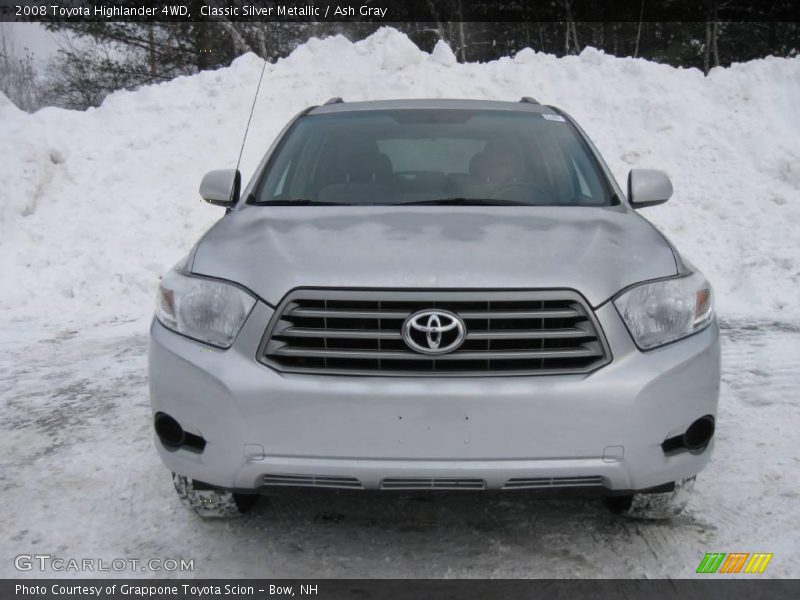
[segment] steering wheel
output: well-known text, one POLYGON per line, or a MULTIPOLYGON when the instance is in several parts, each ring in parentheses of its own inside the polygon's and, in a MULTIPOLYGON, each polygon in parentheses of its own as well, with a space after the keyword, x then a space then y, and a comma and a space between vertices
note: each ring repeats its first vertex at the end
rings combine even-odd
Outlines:
POLYGON ((553 195, 552 191, 538 184, 521 182, 510 182, 512 183, 503 184, 494 190, 493 195, 496 199, 519 201, 529 203, 533 205, 540 204, 549 204, 553 202, 553 195))

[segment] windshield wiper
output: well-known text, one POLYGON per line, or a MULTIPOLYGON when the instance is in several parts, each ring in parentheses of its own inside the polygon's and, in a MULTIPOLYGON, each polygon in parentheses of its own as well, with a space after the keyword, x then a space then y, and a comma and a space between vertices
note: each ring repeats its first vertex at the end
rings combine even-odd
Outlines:
POLYGON ((344 206, 351 205, 347 203, 327 201, 323 201, 308 199, 299 198, 295 199, 281 199, 260 201, 252 200, 247 202, 247 204, 258 206, 323 206, 327 205, 336 206, 344 206))
MULTIPOLYGON (((498 199, 453 197, 451 198, 445 198, 395 203, 383 203, 369 204, 373 206, 421 205, 480 205, 489 206, 506 205, 535 206, 532 204, 518 201, 498 199)), ((246 203, 250 205, 259 206, 355 206, 351 203, 326 201, 299 198, 295 199, 280 199, 259 201, 248 199, 246 203)))
POLYGON ((498 199, 480 198, 450 197, 452 198, 444 198, 427 200, 404 202, 396 203, 400 205, 485 205, 489 206, 494 205, 510 205, 535 206, 529 203, 511 200, 498 199))

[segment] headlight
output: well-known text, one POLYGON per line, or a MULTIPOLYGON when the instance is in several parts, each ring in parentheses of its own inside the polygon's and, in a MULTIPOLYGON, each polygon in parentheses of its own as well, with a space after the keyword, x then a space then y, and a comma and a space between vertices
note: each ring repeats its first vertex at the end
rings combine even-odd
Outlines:
POLYGON ((255 303, 255 298, 235 285, 221 281, 187 275, 173 268, 162 279, 157 298, 156 317, 164 326, 188 337, 222 348, 229 348, 255 303))
POLYGON ((702 275, 696 271, 693 275, 641 284, 626 291, 614 299, 614 304, 639 348, 646 350, 685 337, 703 329, 713 320, 713 309, 712 288, 702 275))

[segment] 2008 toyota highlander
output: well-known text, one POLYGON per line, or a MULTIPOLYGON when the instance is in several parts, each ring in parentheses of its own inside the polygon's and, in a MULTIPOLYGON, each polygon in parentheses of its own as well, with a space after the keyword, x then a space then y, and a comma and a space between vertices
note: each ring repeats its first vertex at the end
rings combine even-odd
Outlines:
POLYGON ((203 516, 231 516, 250 508, 257 494, 276 486, 395 490, 525 490, 547 488, 595 488, 618 513, 661 519, 679 513, 712 449, 720 376, 719 342, 709 282, 636 209, 667 201, 673 189, 663 171, 632 169, 624 194, 589 138, 567 113, 525 97, 521 102, 442 100, 342 102, 339 98, 303 111, 282 131, 243 190, 237 170, 212 171, 201 181, 201 197, 228 210, 177 266, 163 277, 151 331, 150 388, 157 447, 182 499, 203 516))

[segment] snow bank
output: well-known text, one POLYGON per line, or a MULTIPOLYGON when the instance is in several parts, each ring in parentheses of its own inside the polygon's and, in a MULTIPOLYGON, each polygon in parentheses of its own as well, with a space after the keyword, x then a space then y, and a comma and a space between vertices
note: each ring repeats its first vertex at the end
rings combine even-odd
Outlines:
MULTIPOLYGON (((616 58, 588 48, 579 56, 557 58, 529 50, 486 64, 456 64, 451 50, 441 42, 431 55, 421 51, 404 35, 386 27, 364 41, 352 43, 340 36, 310 40, 287 58, 268 65, 242 164, 245 176, 249 176, 269 143, 294 112, 337 95, 349 100, 415 97, 459 97, 515 100, 526 94, 560 106, 575 116, 602 151, 619 181, 624 182, 630 167, 655 167, 670 172, 676 193, 669 204, 644 211, 716 285, 719 313, 728 318, 800 320, 800 59, 768 58, 713 71, 708 79, 695 69, 678 69, 641 60, 616 58)), ((80 113, 47 108, 30 116, 0 97, 0 266, 3 272, 0 305, 8 319, 38 314, 61 318, 140 318, 149 314, 158 275, 177 261, 222 211, 200 202, 196 189, 205 170, 234 166, 262 62, 253 55, 246 55, 227 68, 110 96, 101 108, 80 113)))

